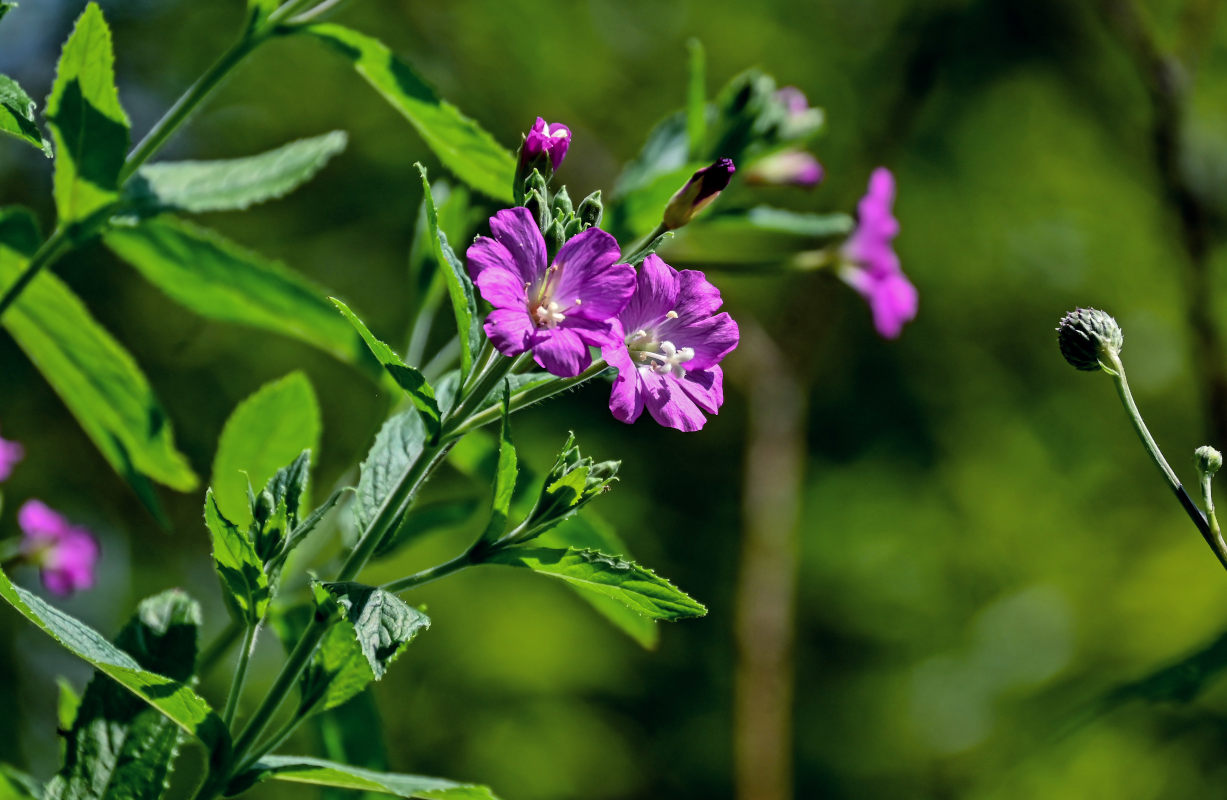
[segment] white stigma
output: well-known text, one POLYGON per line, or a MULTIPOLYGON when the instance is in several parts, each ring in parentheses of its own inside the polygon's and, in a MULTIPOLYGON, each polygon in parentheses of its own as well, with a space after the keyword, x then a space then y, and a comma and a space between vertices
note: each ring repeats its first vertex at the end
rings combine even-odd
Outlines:
POLYGON ((659 345, 659 353, 640 351, 639 356, 641 361, 652 361, 651 367, 657 374, 675 374, 679 379, 685 376, 684 365, 695 358, 694 350, 689 347, 677 348, 671 341, 662 341, 659 345))
POLYGON ((543 305, 539 305, 535 308, 533 313, 537 326, 549 329, 555 327, 565 319, 564 309, 557 302, 551 301, 543 305))

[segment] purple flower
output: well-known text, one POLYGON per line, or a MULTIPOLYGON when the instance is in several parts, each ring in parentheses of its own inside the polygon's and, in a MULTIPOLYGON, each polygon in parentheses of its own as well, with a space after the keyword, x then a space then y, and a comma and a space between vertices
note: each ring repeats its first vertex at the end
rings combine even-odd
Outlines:
POLYGON ((594 227, 577 234, 561 247, 552 265, 547 264, 545 242, 529 210, 519 207, 499 211, 489 220, 493 237, 478 237, 467 253, 469 271, 484 298, 494 306, 483 328, 500 353, 513 357, 531 349, 535 361, 549 372, 562 377, 575 377, 591 364, 589 346, 603 347, 616 340, 614 319, 634 292, 635 270, 630 265, 616 263, 622 254, 614 237, 594 227))
POLYGON ((804 114, 811 109, 806 95, 798 88, 794 86, 785 86, 777 90, 776 97, 792 115, 804 114))
POLYGON ((739 344, 738 326, 726 312, 715 313, 722 303, 719 291, 698 270, 677 271, 653 254, 646 258, 637 276, 635 293, 618 318, 621 340, 602 349, 607 362, 618 369, 609 404, 615 418, 626 423, 635 422, 645 407, 659 424, 683 431, 697 431, 705 425, 707 414, 716 414, 723 401, 721 359, 739 344))
POLYGON ((859 201, 857 226, 843 246, 842 255, 844 262, 840 269, 840 277, 866 298, 870 306, 877 331, 885 338, 897 338, 904 324, 916 317, 918 303, 918 291, 904 274, 891 243, 899 230, 899 224, 892 214, 895 186, 893 175, 886 168, 878 168, 872 173, 867 194, 859 201))
POLYGON ((526 137, 523 147, 523 158, 526 163, 530 163, 540 157, 548 156, 553 169, 557 170, 564 159, 572 137, 571 131, 567 126, 557 123, 550 125, 542 117, 538 117, 526 137))
POLYGON ((697 214, 717 198, 728 185, 736 169, 732 159, 722 158, 709 166, 697 170, 682 188, 670 199, 663 216, 663 224, 666 229, 673 230, 685 226, 697 214))
POLYGON ((28 500, 18 511, 18 523, 23 532, 22 553, 25 559, 39 567, 41 580, 48 590, 58 595, 67 595, 78 590, 88 589, 94 584, 96 564, 100 553, 98 542, 91 532, 84 528, 76 526, 38 500, 28 500))
POLYGON ((0 437, 0 482, 6 480, 11 474, 15 466, 24 456, 24 448, 18 442, 6 440, 0 437))
POLYGON ((824 168, 812 154, 798 150, 785 150, 763 158, 752 166, 747 174, 748 182, 761 185, 793 185, 811 189, 823 180, 824 168))

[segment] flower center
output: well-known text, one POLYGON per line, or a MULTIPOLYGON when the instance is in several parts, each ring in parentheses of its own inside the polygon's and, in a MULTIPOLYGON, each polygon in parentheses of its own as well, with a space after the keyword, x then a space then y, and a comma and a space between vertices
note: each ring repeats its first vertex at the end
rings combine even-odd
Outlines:
POLYGON ((542 328, 551 329, 555 327, 565 319, 564 309, 557 303, 552 300, 544 304, 538 304, 533 311, 533 316, 534 322, 538 328, 542 328))
MULTIPOLYGON (((581 298, 575 298, 569 306, 563 306, 551 298, 560 270, 559 265, 551 265, 546 271, 545 277, 535 293, 535 298, 531 299, 529 305, 529 312, 536 327, 540 329, 552 329, 564 321, 566 312, 583 304, 581 298)), ((525 289, 532 298, 531 284, 525 284, 525 289)))
POLYGON ((626 336, 626 343, 633 357, 641 364, 649 367, 658 374, 672 374, 681 379, 686 375, 684 365, 695 358, 694 348, 686 347, 679 348, 672 342, 667 340, 658 342, 652 340, 652 335, 643 329, 626 336))

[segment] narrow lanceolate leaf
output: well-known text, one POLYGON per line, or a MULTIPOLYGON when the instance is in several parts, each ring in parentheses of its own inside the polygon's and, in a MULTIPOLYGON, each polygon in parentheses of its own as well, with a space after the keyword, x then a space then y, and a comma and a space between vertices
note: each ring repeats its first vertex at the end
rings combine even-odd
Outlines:
POLYGON ((205 318, 260 328, 308 343, 344 362, 370 368, 373 375, 378 373, 358 335, 338 316, 327 299, 329 291, 280 263, 267 259, 228 240, 213 231, 181 220, 162 218, 131 227, 117 227, 107 233, 104 240, 107 246, 171 299, 205 318))
POLYGON ((36 595, 16 586, 0 570, 0 596, 25 617, 75 655, 116 681, 215 752, 229 748, 229 738, 220 718, 212 711, 207 702, 183 681, 144 669, 132 656, 118 648, 89 626, 48 604, 36 595))
POLYGON ((472 367, 473 358, 479 349, 483 334, 477 314, 477 308, 472 283, 463 264, 453 251, 438 224, 438 217, 426 171, 422 164, 417 164, 423 187, 428 230, 433 241, 436 260, 444 274, 455 317, 461 348, 461 375, 467 377, 472 367))
POLYGON ((655 619, 672 620, 704 616, 706 608, 654 573, 632 562, 590 550, 533 548, 511 548, 488 556, 487 562, 527 568, 565 581, 606 596, 645 616, 655 619))
POLYGON ((211 534, 215 564, 225 597, 237 619, 251 625, 259 624, 267 611, 271 596, 270 584, 263 568, 263 564, 247 534, 224 517, 218 507, 211 488, 206 495, 204 515, 206 525, 211 534))
POLYGON ((438 437, 441 422, 440 413, 433 389, 417 368, 406 365, 400 357, 387 345, 372 334, 366 326, 341 300, 330 298, 345 318, 359 334, 371 352, 389 374, 408 395, 414 405, 422 415, 432 438, 438 437))
POLYGON ((497 800, 496 796, 485 786, 458 783, 450 780, 407 774, 376 772, 307 756, 264 756, 248 772, 238 776, 227 789, 227 794, 232 795, 245 790, 255 784, 268 779, 381 793, 403 798, 419 798, 423 800, 497 800))
POLYGON ((284 196, 315 176, 330 159, 345 148, 348 139, 343 131, 335 131, 321 136, 295 141, 273 150, 254 156, 224 160, 168 162, 143 166, 124 187, 124 211, 143 217, 169 211, 204 212, 246 209, 253 205, 284 196))
MULTIPOLYGON (((48 785, 43 800, 157 800, 167 787, 169 774, 183 734, 175 724, 106 676, 97 673, 87 688, 68 734, 63 768, 48 785)), ((171 590, 141 602, 136 615, 121 632, 115 644, 143 667, 181 681, 189 681, 195 669, 197 631, 201 621, 199 605, 179 590, 171 590)))
POLYGON ((321 24, 308 27, 304 31, 323 41, 352 62, 356 70, 399 112, 410 122, 443 165, 462 181, 495 200, 510 203, 516 163, 515 157, 474 121, 440 98, 414 71, 411 66, 399 58, 378 40, 339 25, 321 24))
POLYGON ((341 607, 345 620, 353 627, 359 647, 377 680, 382 678, 387 668, 419 633, 430 626, 430 618, 394 595, 378 588, 352 582, 324 583, 323 588, 341 607))
POLYGON ((360 473, 353 510, 355 522, 363 530, 368 526, 403 475, 420 457, 428 435, 420 415, 414 410, 407 410, 388 419, 378 433, 366 460, 361 464, 360 473))
MULTIPOLYGON (((35 114, 36 104, 15 81, 5 75, 0 75, 0 131, 22 140, 43 151, 48 158, 52 156, 51 144, 43 135, 37 123, 35 114)), ((7 6, 0 4, 0 17, 7 6)))
POLYGON ((118 182, 129 144, 129 121, 120 104, 115 84, 111 35, 98 4, 91 2, 79 18, 75 28, 62 50, 55 81, 47 101, 46 117, 51 128, 55 147, 54 196, 61 226, 80 220, 117 199, 118 182))
MULTIPOLYGON (((133 357, 92 317, 83 303, 56 277, 46 272, 38 276, 3 317, 2 323, 28 357, 34 363, 115 470, 141 491, 145 476, 177 490, 188 491, 196 486, 196 478, 185 458, 175 448, 170 421, 133 357)), ((0 286, 7 286, 20 275, 39 240, 33 217, 23 209, 0 209, 0 286)))
POLYGON ((504 382, 503 391, 503 413, 499 443, 498 457, 491 516, 481 538, 485 542, 496 542, 505 532, 519 470, 517 452, 511 439, 509 419, 510 409, 510 385, 504 382))
POLYGON ((315 393, 305 375, 294 372, 279 380, 268 383, 238 405, 224 426, 213 463, 211 486, 221 514, 243 529, 253 520, 247 494, 249 487, 261 488, 283 466, 295 460, 305 449, 317 454, 321 427, 320 415, 315 393))

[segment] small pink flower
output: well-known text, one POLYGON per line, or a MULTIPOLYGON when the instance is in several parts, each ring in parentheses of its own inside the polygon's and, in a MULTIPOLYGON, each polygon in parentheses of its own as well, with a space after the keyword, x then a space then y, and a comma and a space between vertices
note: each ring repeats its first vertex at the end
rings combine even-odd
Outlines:
POLYGON ((755 163, 747 173, 748 183, 762 185, 792 185, 810 189, 822 181, 824 174, 823 167, 813 155, 799 150, 785 150, 766 157, 755 163))
POLYGON ((93 587, 96 567, 100 552, 99 544, 91 532, 82 527, 76 526, 38 500, 28 500, 18 511, 18 523, 23 532, 21 551, 27 561, 39 567, 41 580, 48 590, 62 596, 93 587))
POLYGON ((786 86, 778 89, 776 95, 778 99, 792 115, 798 115, 806 113, 811 109, 806 95, 798 88, 794 86, 786 86))
POLYGON ((867 194, 859 201, 857 225, 842 248, 843 263, 839 272, 841 279, 865 297, 870 306, 876 329, 884 338, 895 338, 900 334, 904 325, 916 316, 918 305, 918 291, 902 271, 891 242, 899 232, 899 225, 892 212, 896 183, 890 170, 879 168, 872 173, 867 194))
POLYGON ((6 480, 11 474, 15 466, 24 456, 24 448, 18 443, 0 438, 0 482, 6 480))
POLYGON ((557 170, 564 159, 572 137, 570 129, 566 126, 559 123, 549 124, 541 117, 537 117, 524 142, 522 158, 529 163, 543 155, 548 156, 553 169, 557 170))

